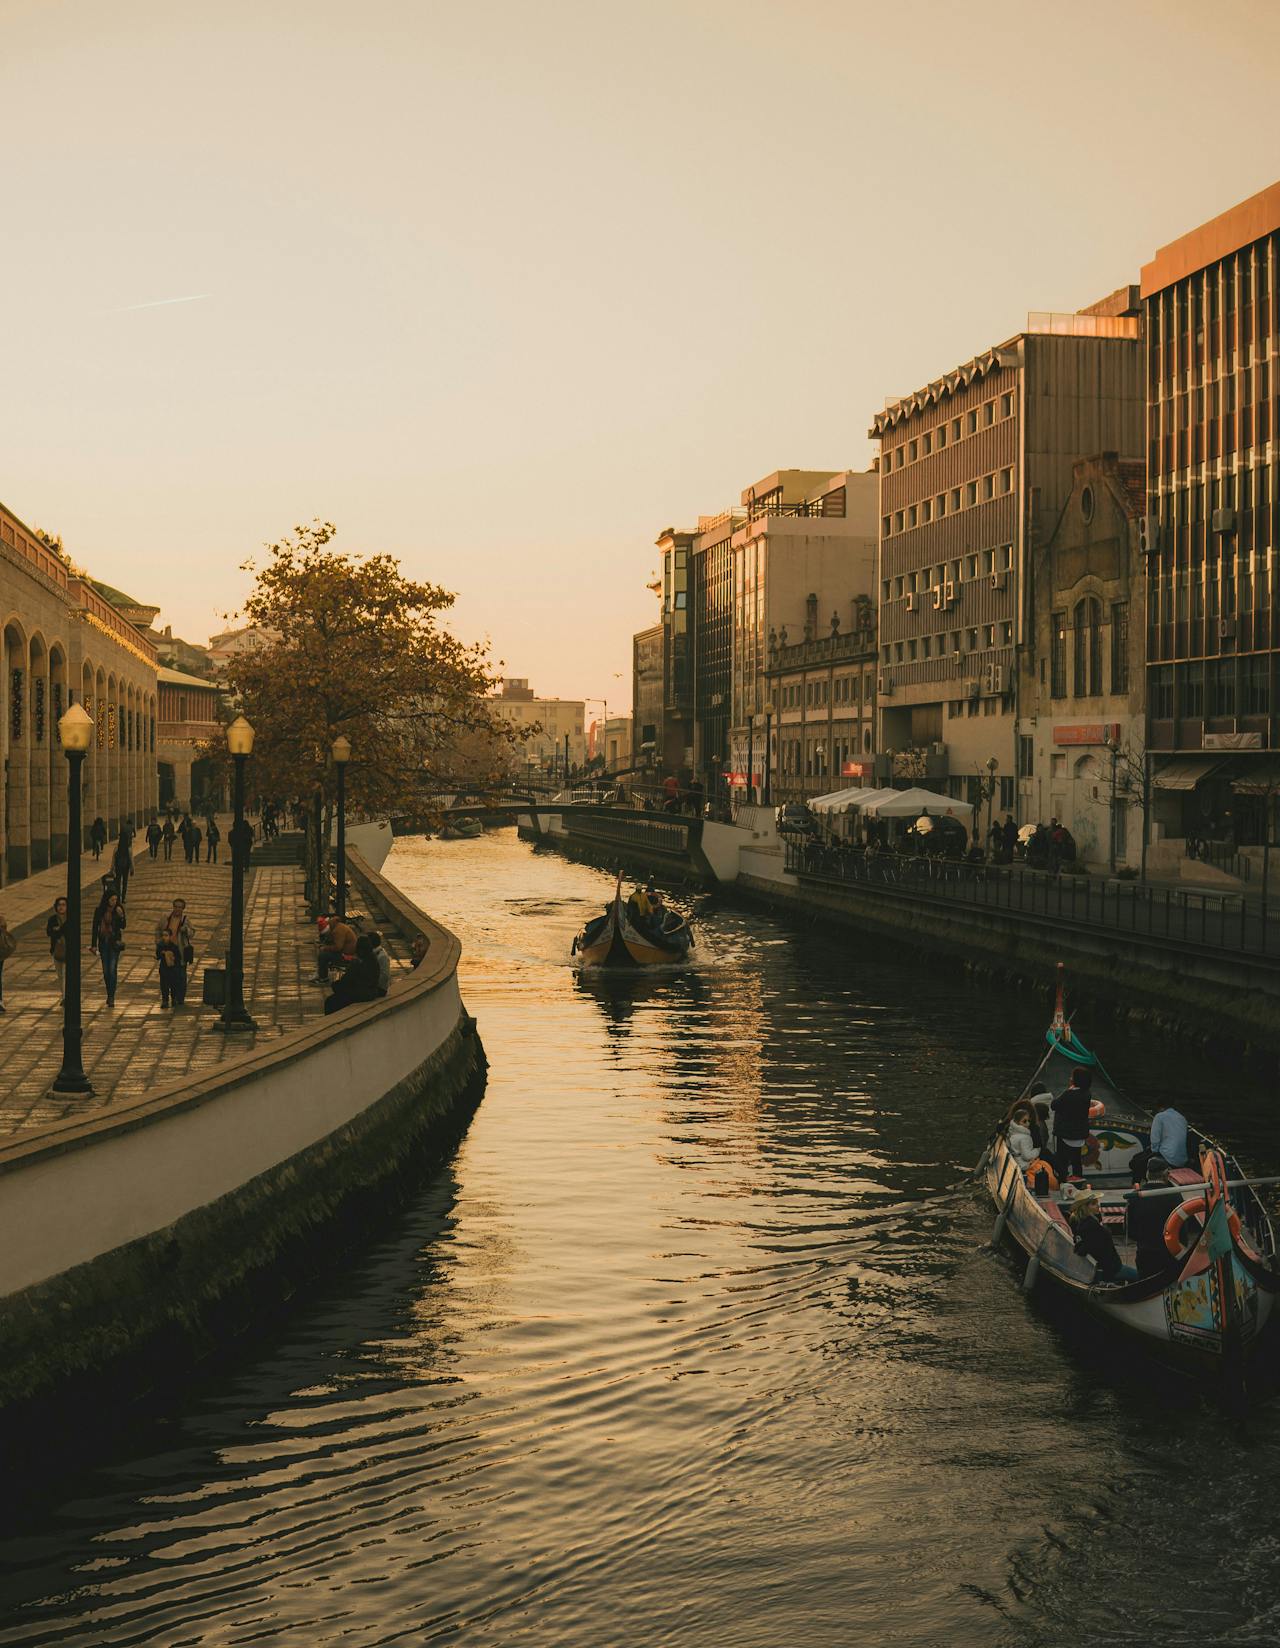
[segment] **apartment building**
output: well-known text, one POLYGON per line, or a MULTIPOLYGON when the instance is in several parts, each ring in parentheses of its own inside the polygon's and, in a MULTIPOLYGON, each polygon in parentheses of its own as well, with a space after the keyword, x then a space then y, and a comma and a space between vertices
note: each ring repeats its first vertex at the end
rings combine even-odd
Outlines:
POLYGON ((1031 550, 1050 536, 1072 490, 1075 462, 1087 453, 1140 451, 1143 420, 1140 321, 1137 288, 1127 287, 1076 315, 1029 315, 1026 329, 905 397, 891 400, 874 420, 869 434, 879 441, 879 645, 877 736, 879 780, 922 773, 957 798, 977 802, 981 783, 996 762, 998 808, 1029 816, 1032 801, 1018 794, 1020 737, 1033 737, 1035 649, 1029 570, 1031 550))
POLYGON ((776 802, 802 801, 831 790, 872 780, 874 769, 875 680, 877 659, 875 612, 869 597, 854 601, 851 620, 843 626, 837 610, 823 624, 816 596, 810 596, 803 637, 790 641, 784 632, 770 632, 765 730, 768 765, 765 774, 766 798, 776 802))
POLYGON ((1280 453, 1277 449, 1277 337, 1280 332, 1280 187, 1279 182, 1161 249, 1142 271, 1141 294, 1146 309, 1148 512, 1143 535, 1146 553, 1148 738, 1152 756, 1155 823, 1165 838, 1219 836, 1235 844, 1259 843, 1280 777, 1276 676, 1280 634, 1277 616, 1276 519, 1280 504, 1280 453))
POLYGON ((504 678, 498 693, 490 703, 497 713, 517 727, 522 729, 536 726, 539 730, 519 749, 523 765, 562 775, 580 769, 586 761, 585 702, 536 697, 526 678, 504 678))
POLYGON ((664 625, 659 623, 633 635, 632 755, 635 763, 659 767, 663 762, 665 689, 664 680, 664 625))

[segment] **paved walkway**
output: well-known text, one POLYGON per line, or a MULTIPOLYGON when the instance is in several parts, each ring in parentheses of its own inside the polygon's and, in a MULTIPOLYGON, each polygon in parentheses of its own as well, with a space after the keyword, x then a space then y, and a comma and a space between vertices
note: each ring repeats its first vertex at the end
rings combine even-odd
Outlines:
MULTIPOLYGON (((223 961, 231 900, 228 864, 185 864, 179 844, 171 861, 151 860, 144 845, 128 889, 126 947, 121 956, 115 1009, 108 1009, 97 954, 83 953, 84 1066, 96 1091, 91 1099, 65 1098, 48 1091, 61 1063, 62 1010, 43 923, 65 879, 65 866, 28 879, 48 886, 19 883, 0 894, 0 906, 19 935, 18 951, 3 966, 5 1014, 0 1019, 0 1133, 38 1127, 106 1105, 112 1099, 141 1094, 236 1056, 322 1015, 325 990, 308 982, 315 969, 314 925, 306 912, 301 869, 289 865, 253 868, 247 885, 245 934, 246 998, 258 1031, 226 1035, 213 1028, 218 1010, 201 1006, 201 974, 206 961, 223 961), (185 1007, 161 1009, 153 929, 177 895, 186 898, 196 939, 185 1007)), ((96 875, 84 915, 85 938, 100 886, 99 869, 89 858, 96 875)))

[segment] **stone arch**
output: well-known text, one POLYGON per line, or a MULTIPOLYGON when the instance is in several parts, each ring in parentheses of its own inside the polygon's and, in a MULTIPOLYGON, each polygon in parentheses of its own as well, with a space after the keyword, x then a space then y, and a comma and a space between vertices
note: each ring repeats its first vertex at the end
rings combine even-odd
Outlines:
POLYGON ((26 876, 30 870, 30 815, 29 636, 21 619, 15 614, 6 619, 2 630, 3 679, 0 683, 4 719, 0 731, 3 752, 4 796, 3 817, 5 878, 10 881, 26 876))

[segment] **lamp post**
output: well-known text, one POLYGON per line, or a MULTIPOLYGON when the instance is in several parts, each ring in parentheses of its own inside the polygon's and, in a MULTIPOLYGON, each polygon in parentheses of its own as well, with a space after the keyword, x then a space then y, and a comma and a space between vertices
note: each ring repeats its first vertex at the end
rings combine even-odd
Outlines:
POLYGON ((338 920, 345 920, 346 908, 345 781, 345 772, 352 753, 352 746, 345 736, 340 735, 332 742, 331 751, 337 770, 337 866, 336 911, 338 920))
POLYGON ((253 836, 244 818, 245 768, 254 743, 254 728, 241 714, 227 728, 227 744, 234 763, 233 797, 234 819, 229 837, 232 865, 230 932, 223 1007, 217 1026, 223 1032, 257 1029, 244 1004, 244 933, 243 882, 253 836))
POLYGON ((54 1092, 92 1097, 93 1089, 83 1069, 81 1011, 81 874, 82 823, 81 768, 94 734, 94 722, 81 705, 72 703, 57 723, 62 745, 68 761, 68 824, 66 949, 63 1028, 63 1054, 61 1068, 52 1085, 54 1092))
POLYGON ((771 791, 772 728, 775 707, 771 699, 765 702, 763 709, 766 720, 766 729, 764 763, 764 778, 762 804, 766 806, 770 805, 771 791))

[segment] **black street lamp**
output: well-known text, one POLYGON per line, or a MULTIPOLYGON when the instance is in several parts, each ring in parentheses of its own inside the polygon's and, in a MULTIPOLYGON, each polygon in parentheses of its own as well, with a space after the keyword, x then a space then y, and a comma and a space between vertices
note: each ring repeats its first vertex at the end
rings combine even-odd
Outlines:
POLYGON ((230 930, 224 1000, 217 1028, 225 1032, 257 1029, 256 1024, 247 1011, 244 1001, 244 911, 243 888, 253 835, 244 817, 245 767, 254 743, 254 729, 241 714, 227 728, 227 743, 234 765, 233 807, 234 821, 229 836, 232 867, 230 930))
POLYGON ((93 1089, 83 1069, 81 1013, 81 882, 80 859, 82 845, 81 768, 94 734, 94 722, 81 705, 72 703, 58 722, 61 743, 68 760, 68 801, 67 914, 65 929, 65 961, 63 1055, 61 1068, 51 1087, 55 1093, 93 1096, 93 1089))
POLYGON ((336 912, 338 920, 345 920, 346 908, 345 773, 352 751, 350 740, 341 735, 332 742, 331 751, 337 770, 337 867, 336 912))
POLYGON ((767 700, 763 707, 766 723, 763 783, 763 804, 768 807, 771 797, 772 732, 775 707, 772 700, 767 700))

